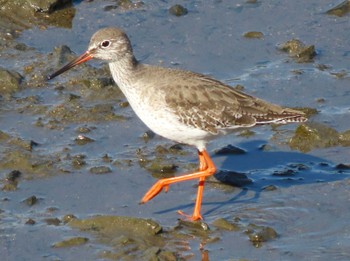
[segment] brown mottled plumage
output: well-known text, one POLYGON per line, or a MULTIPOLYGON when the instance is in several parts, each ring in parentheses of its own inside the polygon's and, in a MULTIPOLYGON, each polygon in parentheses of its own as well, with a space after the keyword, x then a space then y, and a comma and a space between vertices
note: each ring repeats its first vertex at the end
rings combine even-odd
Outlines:
POLYGON ((182 143, 186 143, 197 148, 200 162, 199 170, 191 174, 159 180, 142 198, 141 203, 145 203, 154 197, 164 189, 168 190, 169 185, 178 182, 198 178, 199 182, 196 202, 194 212, 190 219, 195 220, 201 219, 200 210, 205 178, 215 173, 216 169, 205 149, 206 143, 216 137, 238 129, 252 127, 256 125, 275 123, 280 124, 295 122, 304 122, 306 119, 303 112, 278 106, 233 89, 219 81, 197 73, 142 64, 135 59, 129 39, 123 31, 117 28, 104 28, 95 33, 92 37, 87 51, 76 59, 48 77, 51 79, 71 68, 92 58, 101 59, 108 62, 113 78, 128 100, 135 112, 146 125, 156 133, 166 138, 182 143))

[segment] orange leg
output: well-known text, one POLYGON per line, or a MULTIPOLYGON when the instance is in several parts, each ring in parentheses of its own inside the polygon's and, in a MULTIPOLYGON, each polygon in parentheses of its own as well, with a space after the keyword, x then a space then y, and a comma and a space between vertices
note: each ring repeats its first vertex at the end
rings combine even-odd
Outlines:
POLYGON ((169 185, 175 183, 189 180, 198 178, 199 182, 196 201, 193 214, 191 217, 192 220, 197 220, 202 219, 200 213, 202 198, 204 187, 205 179, 209 176, 215 174, 216 168, 208 154, 205 149, 202 151, 198 151, 199 159, 199 171, 190 174, 169 178, 162 179, 157 181, 148 191, 144 196, 141 201, 141 203, 145 203, 150 200, 161 192, 164 188, 167 193, 169 185))

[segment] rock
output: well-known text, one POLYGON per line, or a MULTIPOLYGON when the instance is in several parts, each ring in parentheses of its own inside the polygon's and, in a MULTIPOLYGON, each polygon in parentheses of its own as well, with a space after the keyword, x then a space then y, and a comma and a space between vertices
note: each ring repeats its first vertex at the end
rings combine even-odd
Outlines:
POLYGON ((0 95, 4 96, 8 96, 13 94, 21 89, 20 83, 21 83, 23 77, 18 73, 14 71, 10 71, 0 67, 0 95))
POLYGON ((253 31, 249 31, 251 32, 246 32, 243 36, 246 38, 251 38, 262 39, 264 36, 265 35, 261 32, 253 31))
POLYGON ((346 14, 350 13, 350 1, 348 0, 343 1, 343 2, 327 11, 326 14, 333 15, 335 15, 339 17, 345 16, 346 14))
POLYGON ((188 12, 188 10, 184 7, 181 5, 177 5, 179 4, 175 5, 171 7, 170 6, 169 13, 171 14, 179 17, 180 16, 186 15, 188 12))
POLYGON ((313 45, 308 46, 301 42, 300 40, 296 39, 292 39, 282 44, 278 47, 280 50, 288 53, 290 57, 291 57, 298 63, 312 62, 314 57, 316 54, 315 50, 315 46, 313 45))
POLYGON ((242 187, 246 185, 252 184, 253 182, 252 180, 248 178, 246 174, 232 171, 225 170, 221 170, 214 174, 214 178, 223 183, 226 184, 234 186, 242 187))
POLYGON ((111 168, 110 168, 106 166, 98 166, 90 168, 90 172, 94 174, 104 174, 112 172, 111 168))
POLYGON ((75 237, 71 238, 58 242, 54 244, 53 245, 54 248, 70 247, 82 245, 88 242, 89 240, 88 238, 82 237, 75 237))

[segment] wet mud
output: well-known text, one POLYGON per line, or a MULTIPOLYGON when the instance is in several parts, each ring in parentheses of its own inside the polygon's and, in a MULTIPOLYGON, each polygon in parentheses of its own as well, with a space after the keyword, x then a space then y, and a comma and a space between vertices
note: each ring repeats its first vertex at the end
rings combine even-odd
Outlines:
POLYGON ((206 3, 169 1, 154 3, 134 1, 0 1, 0 251, 4 260, 262 260, 310 260, 346 260, 350 258, 349 231, 350 196, 349 192, 350 152, 348 42, 348 1, 339 5, 325 1, 312 1, 305 3, 267 3, 260 1, 242 1, 206 3), (192 70, 207 74, 268 101, 304 110, 310 121, 302 125, 265 126, 232 134, 211 143, 208 148, 219 171, 206 184, 203 206, 204 221, 192 223, 176 213, 179 209, 191 214, 196 191, 196 181, 171 186, 168 193, 162 193, 146 204, 138 204, 144 193, 158 179, 190 172, 198 167, 196 149, 163 139, 150 132, 136 117, 125 98, 112 79, 107 65, 97 61, 81 65, 51 82, 46 79, 49 74, 84 51, 93 32, 104 26, 123 27, 130 35, 137 57, 146 63, 192 70))

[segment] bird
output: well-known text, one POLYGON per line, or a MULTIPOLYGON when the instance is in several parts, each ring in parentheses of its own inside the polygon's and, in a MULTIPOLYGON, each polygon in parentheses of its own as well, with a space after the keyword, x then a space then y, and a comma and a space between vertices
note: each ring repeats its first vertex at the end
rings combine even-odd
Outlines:
POLYGON ((133 110, 145 125, 155 133, 170 140, 195 147, 198 153, 199 163, 199 168, 192 173, 180 175, 168 178, 159 179, 144 195, 139 203, 146 203, 163 191, 168 192, 169 186, 175 183, 190 180, 198 180, 197 194, 192 215, 186 215, 181 211, 177 211, 192 221, 202 220, 201 209, 205 180, 215 173, 217 169, 206 149, 207 143, 221 136, 229 134, 235 131, 261 125, 272 124, 300 123, 308 120, 303 112, 295 109, 281 107, 250 95, 236 89, 222 82, 202 74, 190 71, 145 64, 137 60, 134 55, 132 45, 127 35, 122 29, 114 27, 107 27, 99 30, 92 35, 87 51, 46 78, 50 80, 70 69, 93 58, 102 60, 108 63, 113 79, 125 96, 133 110))

